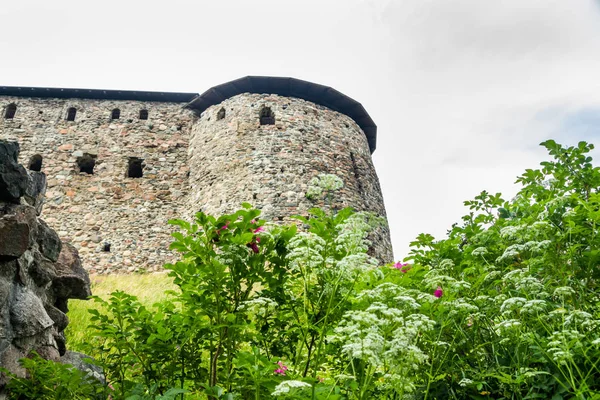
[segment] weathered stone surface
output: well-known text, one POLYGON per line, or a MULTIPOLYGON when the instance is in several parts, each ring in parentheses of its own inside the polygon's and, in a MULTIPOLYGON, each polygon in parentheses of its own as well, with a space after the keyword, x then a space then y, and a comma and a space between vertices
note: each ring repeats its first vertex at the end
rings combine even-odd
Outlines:
POLYGON ((56 276, 53 282, 53 287, 56 298, 65 298, 86 299, 91 295, 90 282, 88 274, 82 266, 78 254, 77 249, 73 246, 69 244, 64 244, 56 265, 56 276))
POLYGON ((68 364, 73 366, 79 370, 86 373, 90 376, 94 378, 103 383, 105 382, 105 377, 101 368, 91 363, 93 360, 92 358, 84 354, 76 352, 68 351, 61 357, 60 362, 64 364, 68 364))
MULTIPOLYGON (((233 212, 243 202, 247 202, 262 210, 262 218, 293 224, 292 215, 306 214, 309 209, 318 206, 337 209, 351 207, 359 211, 370 211, 381 216, 386 216, 382 195, 366 136, 357 123, 348 116, 311 102, 299 99, 269 94, 252 94, 247 93, 232 97, 205 110, 192 128, 189 151, 190 185, 193 189, 188 198, 188 217, 200 210, 214 214, 233 212), (304 197, 311 179, 320 174, 335 174, 344 181, 344 187, 333 195, 331 205, 323 201, 314 202, 304 197), (275 124, 261 126, 259 115, 264 106, 274 112, 275 124), (220 120, 218 114, 223 109, 225 114, 220 120)), ((392 261, 392 250, 388 226, 373 235, 373 254, 382 262, 392 261)))
POLYGON ((44 195, 46 191, 46 175, 40 172, 30 171, 29 173, 32 178, 28 181, 28 185, 25 191, 24 199, 26 203, 34 207, 36 210, 37 215, 40 215, 42 211, 44 200, 44 195))
POLYGON ((38 244, 41 252, 45 257, 54 262, 58 260, 59 255, 61 251, 62 244, 60 239, 57 233, 52 229, 43 221, 39 219, 39 231, 37 239, 38 244))
POLYGON ((10 321, 14 332, 16 336, 29 337, 40 333, 53 325, 54 322, 48 315, 41 300, 29 289, 18 284, 15 289, 15 297, 11 305, 10 312, 10 321))
MULTIPOLYGON (((19 377, 23 378, 26 376, 26 372, 17 361, 27 355, 25 354, 14 346, 10 345, 10 346, 0 353, 0 365, 19 377)), ((3 373, 0 377, 0 387, 4 385, 7 381, 6 377, 3 373)))
POLYGON ((55 307, 49 304, 45 304, 45 309, 48 315, 54 322, 54 324, 59 331, 63 331, 67 326, 69 324, 69 320, 66 314, 61 311, 55 307))
POLYGON ((39 252, 35 252, 33 263, 31 265, 28 270, 29 274, 37 286, 43 286, 52 281, 56 276, 56 270, 54 264, 50 261, 44 258, 39 252))
POLYGON ((56 361, 54 362, 59 362, 61 357, 57 348, 53 346, 49 346, 45 345, 47 346, 40 346, 34 349, 35 352, 41 357, 47 360, 56 361))
POLYGON ((171 229, 166 222, 170 219, 182 217, 185 213, 185 198, 189 192, 187 174, 189 170, 187 156, 189 132, 195 117, 192 111, 184 109, 180 103, 71 99, 41 99, 9 98, 0 96, 0 109, 7 102, 16 102, 18 109, 15 119, 8 121, 0 118, 0 139, 9 138, 20 142, 22 152, 19 156, 22 164, 27 165, 34 156, 39 155, 42 159, 41 171, 47 175, 47 190, 42 215, 48 224, 56 230, 62 240, 72 243, 78 250, 88 271, 95 273, 121 272, 160 269, 165 262, 173 262, 176 256, 169 248, 171 229), (76 161, 87 154, 95 157, 94 174, 81 173, 76 161), (128 177, 129 161, 134 158, 143 160, 143 176, 139 178, 128 177), (75 121, 65 121, 66 110, 71 107, 77 108, 75 121), (121 109, 121 119, 111 120, 111 111, 115 108, 121 109), (138 113, 143 109, 148 110, 148 120, 141 120, 138 113), (104 251, 104 242, 110 243, 110 251, 104 251))
MULTIPOLYGON (((89 279, 79 260, 75 249, 68 246, 61 264, 57 262, 61 253, 62 245, 57 234, 36 216, 41 209, 46 179, 42 173, 31 172, 35 178, 28 180, 31 184, 25 197, 11 198, 9 202, 0 200, 0 365, 23 377, 24 372, 18 363, 19 359, 28 356, 34 351, 46 359, 58 361, 61 354, 66 353, 64 330, 70 321, 62 310, 68 310, 67 301, 74 294, 80 297, 90 294, 89 279), (57 277, 56 268, 60 265, 63 281, 58 280, 57 290, 52 286, 57 277)), ((4 156, 3 163, 16 159, 15 147, 8 146, 0 140, 0 151, 4 156)), ((2 398, 2 387, 7 379, 3 374, 0 378, 0 398, 2 398)))
POLYGON ((30 227, 25 223, 17 220, 11 216, 10 216, 0 219, 0 257, 18 258, 27 250, 30 245, 30 227))
MULTIPOLYGON (((23 150, 20 156, 24 164, 38 156, 42 158, 42 171, 48 175, 48 189, 43 213, 49 225, 56 229, 61 239, 72 243, 79 251, 86 269, 92 273, 129 272, 140 270, 158 270, 166 262, 172 262, 177 255, 168 250, 172 228, 167 225, 168 219, 188 217, 200 209, 213 213, 230 212, 245 200, 262 209, 264 217, 285 223, 291 222, 290 215, 301 214, 316 205, 304 197, 310 178, 323 173, 334 173, 345 181, 345 188, 334 196, 333 207, 347 206, 385 216, 382 196, 365 135, 358 124, 347 116, 309 101, 268 94, 240 94, 205 110, 199 118, 179 103, 78 99, 39 99, 20 97, 0 97, 0 106, 14 102, 19 108, 14 121, 0 121, 0 137, 19 141, 23 150), (259 114, 263 105, 272 109, 275 121, 274 125, 259 125, 259 114), (85 157, 94 158, 93 175, 81 171, 77 161, 85 157), (128 177, 130 163, 143 166, 141 178, 128 177), (66 112, 71 106, 77 110, 75 121, 66 121, 66 112), (117 107, 121 110, 121 119, 111 120, 111 111, 117 107), (148 120, 138 118, 141 109, 148 110, 148 120)), ((371 237, 375 245, 373 251, 381 261, 391 261, 392 256, 389 229, 385 227, 371 237)))
POLYGON ((24 167, 18 164, 17 160, 19 152, 19 144, 16 142, 10 142, 2 141, 0 144, 0 201, 18 203, 21 196, 24 194, 28 184, 29 177, 24 167))

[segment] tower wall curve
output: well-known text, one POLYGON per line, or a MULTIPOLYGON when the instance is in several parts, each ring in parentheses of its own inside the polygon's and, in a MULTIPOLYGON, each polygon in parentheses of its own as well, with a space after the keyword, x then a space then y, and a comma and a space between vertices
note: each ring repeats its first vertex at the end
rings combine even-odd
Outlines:
MULTIPOLYGON (((193 213, 201 210, 213 214, 231 212, 240 207, 241 202, 247 202, 262 210, 262 216, 269 220, 290 222, 292 215, 305 215, 310 208, 322 205, 305 197, 311 179, 321 174, 335 174, 344 181, 344 187, 335 194, 331 206, 337 209, 349 206, 359 211, 369 211, 385 217, 386 213, 378 178, 373 165, 367 137, 359 125, 350 117, 321 105, 302 99, 271 94, 242 93, 206 108, 192 127, 188 152, 190 191, 188 209, 193 213), (265 118, 261 123, 261 116, 272 115, 274 121, 265 118)), ((392 250, 388 227, 384 226, 372 235, 373 253, 381 262, 392 261, 392 250)))

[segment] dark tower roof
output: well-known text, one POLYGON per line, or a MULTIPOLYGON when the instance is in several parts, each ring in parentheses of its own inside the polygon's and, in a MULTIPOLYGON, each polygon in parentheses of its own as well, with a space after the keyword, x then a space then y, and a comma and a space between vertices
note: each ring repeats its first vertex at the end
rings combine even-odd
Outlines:
POLYGON ((354 120, 362 129, 366 135, 371 153, 376 149, 376 140, 377 128, 374 122, 361 104, 353 99, 330 87, 293 78, 283 77, 248 76, 213 87, 191 101, 187 107, 193 109, 199 114, 211 106, 218 104, 231 97, 244 93, 266 93, 298 98, 319 104, 346 115, 354 120))
POLYGON ((197 93, 160 92, 117 90, 79 89, 61 88, 20 87, 10 86, 0 86, 0 95, 9 96, 27 97, 48 98, 71 98, 94 99, 121 100, 155 101, 158 102, 188 102, 198 95, 197 93))

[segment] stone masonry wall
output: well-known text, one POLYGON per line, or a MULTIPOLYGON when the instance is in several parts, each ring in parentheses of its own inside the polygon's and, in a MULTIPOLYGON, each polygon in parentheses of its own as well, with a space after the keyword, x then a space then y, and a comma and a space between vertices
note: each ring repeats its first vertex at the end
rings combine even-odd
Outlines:
POLYGON ((172 253, 167 249, 171 239, 167 219, 183 216, 188 191, 187 176, 189 169, 187 161, 188 137, 194 115, 177 103, 73 99, 48 99, 13 97, 0 97, 0 138, 18 141, 21 146, 20 162, 27 166, 34 155, 42 156, 42 170, 48 177, 48 186, 44 215, 46 222, 57 231, 62 240, 70 242, 79 252, 87 269, 92 273, 131 272, 140 269, 157 270, 166 262, 172 260, 172 253), (144 159, 143 178, 126 177, 130 156, 144 159), (77 159, 89 156, 95 159, 94 175, 79 171, 77 159), (4 119, 4 110, 11 102, 17 105, 14 119, 4 119), (67 121, 68 110, 71 106, 76 109, 75 121, 67 121), (120 109, 120 119, 111 120, 111 113, 114 108, 120 109), (148 120, 141 120, 138 113, 143 109, 148 110, 148 120), (110 244, 110 251, 105 251, 105 244, 110 244))
MULTIPOLYGON (((290 215, 304 214, 316 204, 305 197, 309 181, 318 174, 335 174, 344 180, 345 186, 336 196, 332 205, 337 209, 348 206, 363 211, 371 211, 386 217, 382 195, 365 135, 358 125, 349 117, 314 103, 299 99, 267 94, 246 94, 232 97, 207 109, 193 126, 190 140, 189 157, 191 194, 188 205, 190 215, 200 210, 215 214, 234 211, 243 202, 248 202, 262 210, 264 218, 278 221, 291 222, 290 215), (275 125, 260 125, 259 116, 262 107, 270 107, 275 117, 275 125)), ((388 227, 376 231, 371 238, 375 245, 374 253, 382 261, 391 261, 393 256, 388 227)))

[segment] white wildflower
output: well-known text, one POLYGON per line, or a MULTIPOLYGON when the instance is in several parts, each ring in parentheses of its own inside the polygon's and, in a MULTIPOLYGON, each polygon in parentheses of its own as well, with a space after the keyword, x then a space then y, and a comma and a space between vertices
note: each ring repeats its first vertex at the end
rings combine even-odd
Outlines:
POLYGON ((505 239, 512 240, 517 239, 519 236, 520 232, 522 228, 518 226, 509 226, 502 228, 500 231, 500 236, 505 239))
POLYGON ((587 312, 579 310, 574 310, 569 313, 565 319, 564 323, 565 327, 572 327, 581 326, 585 324, 592 319, 592 315, 587 312))
POLYGON ((341 189, 344 185, 342 179, 335 175, 331 174, 321 174, 316 177, 312 178, 309 182, 309 186, 306 195, 306 197, 310 199, 314 199, 318 197, 325 191, 332 191, 341 189))
POLYGON ((524 248, 523 245, 518 244, 514 244, 506 248, 502 255, 496 259, 496 262, 501 262, 507 260, 511 260, 519 256, 521 252, 522 252, 524 248))
POLYGON ((575 290, 571 287, 563 286, 564 287, 559 287, 554 290, 553 295, 556 298, 562 298, 571 295, 575 294, 575 290))
POLYGON ((547 303, 543 300, 533 299, 535 300, 530 300, 525 303, 522 307, 521 312, 529 314, 536 314, 540 313, 545 312, 547 305, 547 303))
POLYGON ((255 315, 263 316, 267 315, 269 311, 273 311, 278 307, 278 303, 271 299, 266 297, 259 297, 241 303, 240 308, 241 312, 245 310, 255 315))
POLYGON ((495 325, 495 328, 500 331, 507 330, 517 327, 521 326, 521 322, 515 319, 510 319, 503 321, 495 325))
POLYGON ((449 259, 444 259, 438 264, 437 269, 441 271, 445 271, 452 270, 454 266, 454 264, 453 260, 449 259))
POLYGON ((290 251, 287 257, 290 261, 290 266, 293 270, 300 269, 304 266, 314 268, 320 266, 324 261, 321 253, 323 250, 325 245, 325 241, 315 234, 308 232, 301 232, 290 239, 289 246, 290 251))
POLYGON ((397 306, 400 308, 407 309, 416 310, 420 308, 420 304, 413 298, 409 296, 403 295, 393 298, 397 302, 397 306))
POLYGON ((472 251, 472 255, 475 256, 483 256, 488 253, 488 252, 487 248, 483 247, 478 247, 472 251))
POLYGON ((472 380, 467 378, 463 378, 459 383, 460 386, 465 387, 469 386, 469 385, 473 384, 473 382, 472 380))
POLYGON ((527 301, 527 299, 520 297, 513 297, 505 300, 501 306, 500 311, 502 314, 506 315, 516 310, 519 310, 527 301))
POLYGON ((274 390, 271 394, 273 396, 278 396, 288 394, 293 390, 301 390, 307 389, 312 387, 310 384, 302 381, 294 380, 288 380, 282 382, 276 386, 274 390))

